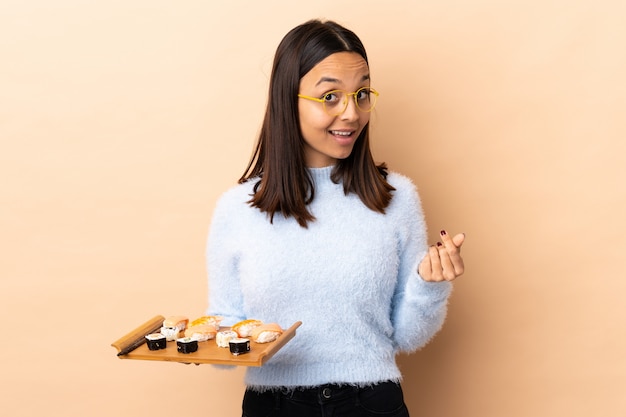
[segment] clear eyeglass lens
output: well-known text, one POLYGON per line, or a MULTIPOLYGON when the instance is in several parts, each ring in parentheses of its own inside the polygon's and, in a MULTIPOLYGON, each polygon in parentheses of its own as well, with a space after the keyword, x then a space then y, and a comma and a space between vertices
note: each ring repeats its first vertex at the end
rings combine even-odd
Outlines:
POLYGON ((324 96, 324 107, 327 113, 333 115, 337 115, 343 113, 347 107, 348 101, 351 97, 353 97, 359 110, 365 112, 371 111, 375 105, 377 96, 373 93, 372 93, 370 88, 364 87, 354 93, 348 94, 341 90, 331 91, 324 96))
POLYGON ((361 111, 367 112, 371 111, 375 104, 376 99, 376 95, 372 93, 370 88, 362 88, 355 93, 355 98, 357 105, 361 111))

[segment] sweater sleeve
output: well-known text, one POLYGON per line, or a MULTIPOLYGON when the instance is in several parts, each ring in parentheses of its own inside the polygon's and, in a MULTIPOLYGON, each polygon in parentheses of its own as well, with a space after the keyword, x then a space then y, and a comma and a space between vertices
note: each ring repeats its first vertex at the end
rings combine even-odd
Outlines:
POLYGON ((224 194, 217 203, 210 226, 206 252, 207 269, 209 279, 208 288, 209 298, 207 314, 222 316, 224 325, 231 325, 246 318, 243 309, 243 300, 238 269, 239 251, 236 239, 239 223, 232 220, 237 217, 234 213, 238 203, 233 197, 233 191, 224 194))
POLYGON ((393 340, 397 351, 412 352, 421 348, 429 342, 432 338, 442 327, 447 311, 447 301, 453 285, 448 282, 434 283, 424 281, 417 272, 419 264, 426 254, 428 249, 426 225, 423 212, 417 191, 412 183, 407 179, 409 183, 406 188, 407 192, 397 194, 398 199, 395 203, 399 204, 397 213, 399 226, 398 237, 399 265, 397 283, 392 302, 391 320, 394 328, 393 340))

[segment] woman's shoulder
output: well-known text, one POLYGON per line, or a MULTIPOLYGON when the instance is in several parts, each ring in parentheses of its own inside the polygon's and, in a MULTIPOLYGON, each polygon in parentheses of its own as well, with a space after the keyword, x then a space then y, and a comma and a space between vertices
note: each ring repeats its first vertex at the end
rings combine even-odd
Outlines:
POLYGON ((406 192, 413 193, 417 192, 417 188, 415 184, 411 178, 403 174, 396 171, 389 171, 386 179, 388 183, 392 186, 398 191, 404 193, 406 192))
POLYGON ((392 191, 392 199, 389 206, 389 210, 393 212, 401 211, 399 212, 407 211, 412 212, 415 210, 421 210, 421 202, 417 187, 413 180, 409 177, 401 173, 393 171, 389 171, 387 178, 389 184, 394 187, 394 191, 392 191))
POLYGON ((228 206, 231 209, 238 205, 244 204, 247 205, 251 198, 254 192, 254 186, 256 181, 251 180, 246 182, 237 184, 232 186, 223 192, 218 199, 217 204, 218 207, 228 206))

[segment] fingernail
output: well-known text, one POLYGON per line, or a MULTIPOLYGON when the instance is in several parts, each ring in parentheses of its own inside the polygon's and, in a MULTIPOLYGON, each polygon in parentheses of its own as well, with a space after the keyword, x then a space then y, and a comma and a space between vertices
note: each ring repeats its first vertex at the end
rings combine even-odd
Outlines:
POLYGON ((443 246, 441 242, 437 242, 437 246, 439 247, 443 246))
POLYGON ((440 233, 441 236, 444 236, 448 233, 444 230, 441 230, 440 233))

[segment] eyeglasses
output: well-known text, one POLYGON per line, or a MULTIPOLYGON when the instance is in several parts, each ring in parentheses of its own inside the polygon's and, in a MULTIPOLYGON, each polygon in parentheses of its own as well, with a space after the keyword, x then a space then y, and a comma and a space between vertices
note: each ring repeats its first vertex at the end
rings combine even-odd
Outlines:
POLYGON ((298 94, 299 98, 310 100, 322 103, 325 112, 331 116, 337 116, 341 114, 346 110, 348 103, 348 97, 353 96, 358 109, 363 112, 371 112, 375 106, 379 93, 371 87, 363 87, 356 91, 357 92, 348 93, 342 90, 335 90, 325 93, 323 97, 319 98, 298 94))

